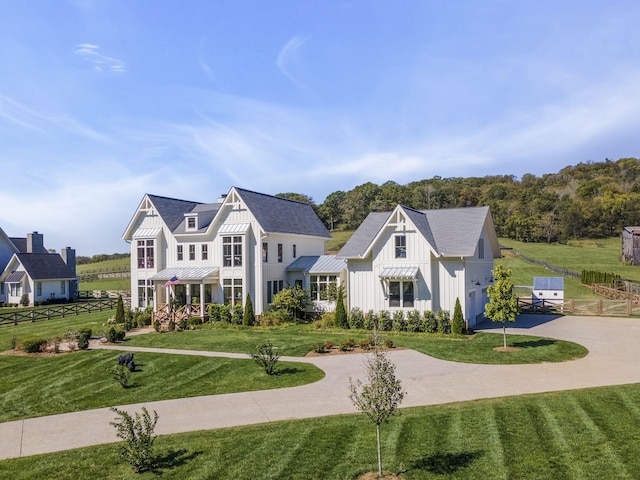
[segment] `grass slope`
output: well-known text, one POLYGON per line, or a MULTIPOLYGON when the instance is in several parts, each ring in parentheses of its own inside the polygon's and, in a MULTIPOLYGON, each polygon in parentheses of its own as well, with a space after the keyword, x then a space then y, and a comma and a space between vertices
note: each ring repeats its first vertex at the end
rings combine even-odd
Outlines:
MULTIPOLYGON (((541 394, 407 409, 382 426, 384 470, 397 473, 407 480, 430 479, 525 479, 553 480, 576 479, 640 479, 640 447, 637 425, 640 421, 640 384, 541 394)), ((218 478, 280 480, 355 479, 364 472, 376 470, 375 427, 362 415, 346 415, 158 437, 156 445, 158 469, 138 476, 118 458, 116 444, 0 462, 0 478, 23 479, 55 477, 60 480, 81 478, 128 479, 138 478, 201 479, 218 478)))

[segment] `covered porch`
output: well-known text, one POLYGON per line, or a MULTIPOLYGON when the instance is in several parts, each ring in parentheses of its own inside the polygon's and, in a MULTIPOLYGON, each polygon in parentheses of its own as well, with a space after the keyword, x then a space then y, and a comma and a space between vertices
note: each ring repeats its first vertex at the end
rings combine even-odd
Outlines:
POLYGON ((163 269, 151 277, 155 291, 153 306, 153 321, 158 320, 162 323, 167 323, 171 320, 176 322, 189 317, 198 316, 204 320, 207 313, 207 304, 218 303, 222 301, 218 267, 194 267, 190 268, 178 267, 163 269))

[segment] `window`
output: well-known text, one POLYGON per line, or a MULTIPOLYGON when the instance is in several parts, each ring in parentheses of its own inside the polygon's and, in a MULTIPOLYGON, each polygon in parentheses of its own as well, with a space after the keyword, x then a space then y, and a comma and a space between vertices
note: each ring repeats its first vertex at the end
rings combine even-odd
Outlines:
POLYGON ((297 258, 297 248, 296 244, 293 244, 293 249, 292 254, 293 252, 293 257, 294 259, 297 258))
POLYGON ((152 281, 143 279, 138 281, 138 308, 145 308, 148 306, 153 305, 153 299, 154 291, 152 285, 152 281))
POLYGON ((142 269, 149 268, 154 268, 154 239, 148 239, 144 240, 137 240, 137 260, 138 268, 142 269))
POLYGON ((177 248, 177 259, 178 261, 182 261, 183 259, 183 247, 182 245, 178 245, 177 248))
POLYGON ((60 294, 64 295, 66 292, 66 281, 60 281, 60 294))
POLYGON ((224 303, 226 305, 235 305, 237 304, 242 305, 243 294, 242 287, 242 279, 223 279, 224 303))
POLYGON ((36 282, 36 295, 38 296, 42 296, 42 282, 36 282))
POLYGON ((414 286, 413 282, 405 281, 391 281, 389 284, 389 307, 414 308, 414 286))
POLYGON ((194 244, 190 244, 189 247, 189 259, 190 261, 194 261, 196 257, 196 245, 194 244))
POLYGON ((233 266, 235 267, 242 266, 242 236, 224 236, 223 239, 223 265, 227 267, 233 266))
POLYGON ((208 245, 206 244, 202 244, 201 249, 201 258, 204 262, 204 260, 208 260, 208 245))
POLYGON ((11 283, 10 286, 10 296, 17 297, 21 296, 21 284, 19 283, 11 283))
POLYGON ((478 241, 478 258, 480 259, 484 259, 484 239, 482 238, 481 237, 478 241))
POLYGON ((268 263, 268 244, 267 242, 263 242, 262 245, 262 261, 266 263, 267 261, 268 263))
POLYGON ((191 216, 187 217, 187 230, 195 230, 197 229, 197 225, 196 218, 195 216, 191 216))
POLYGON ((272 281, 267 281, 267 303, 271 303, 273 299, 273 296, 279 292, 284 289, 284 284, 283 280, 276 280, 272 281))
POLYGON ((395 237, 395 257, 398 258, 406 258, 406 236, 404 235, 398 235, 396 236, 395 237))
POLYGON ((337 297, 337 275, 312 275, 310 278, 310 299, 313 301, 327 300, 334 301, 337 297))
POLYGON ((282 263, 283 261, 283 244, 279 243, 277 247, 278 251, 277 253, 278 255, 278 263, 282 263))

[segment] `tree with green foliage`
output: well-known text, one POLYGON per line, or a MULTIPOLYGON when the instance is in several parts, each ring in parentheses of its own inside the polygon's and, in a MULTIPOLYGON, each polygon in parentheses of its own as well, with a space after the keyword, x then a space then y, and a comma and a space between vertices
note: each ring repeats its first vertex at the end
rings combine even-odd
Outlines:
POLYGON ((335 319, 336 326, 345 329, 349 328, 348 318, 345 307, 344 302, 344 288, 341 284, 338 290, 338 294, 336 302, 335 319))
POLYGON ((289 314, 291 320, 304 320, 307 308, 310 302, 309 297, 309 291, 302 288, 296 285, 295 287, 288 287, 275 294, 271 303, 271 307, 277 310, 286 310, 289 314))
POLYGON ((518 301, 511 278, 512 270, 505 268, 501 265, 497 265, 492 271, 494 282, 487 290, 489 301, 485 306, 484 316, 495 322, 501 322, 503 325, 504 347, 507 348, 506 325, 507 321, 514 322, 519 312, 518 307, 518 301))
POLYGON ((255 317, 251 297, 248 293, 246 297, 244 312, 243 317, 243 326, 250 326, 255 324, 255 317))
POLYGON ((463 334, 465 330, 465 324, 461 306, 459 299, 460 298, 456 298, 456 301, 454 309, 454 313, 451 328, 452 334, 463 334))
POLYGON ((380 430, 381 424, 387 421, 396 411, 405 395, 400 382, 395 376, 395 366, 384 351, 379 348, 379 340, 376 332, 374 332, 372 342, 374 346, 374 353, 368 354, 365 364, 367 383, 363 384, 360 380, 349 379, 349 398, 357 409, 366 415, 376 426, 378 463, 378 475, 382 477, 382 464, 380 430))
POLYGON ((123 324, 125 321, 125 316, 123 300, 121 295, 118 295, 117 303, 116 307, 115 320, 116 324, 123 324))

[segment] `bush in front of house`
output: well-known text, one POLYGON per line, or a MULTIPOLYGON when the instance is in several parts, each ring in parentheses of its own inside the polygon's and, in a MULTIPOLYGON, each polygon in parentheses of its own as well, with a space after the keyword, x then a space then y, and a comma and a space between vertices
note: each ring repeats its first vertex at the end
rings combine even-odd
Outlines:
POLYGON ((141 328, 151 325, 152 317, 151 313, 147 313, 145 312, 137 315, 136 319, 138 327, 141 328))
POLYGON ((29 305, 29 297, 27 293, 23 293, 21 297, 20 302, 19 302, 21 306, 25 306, 25 307, 29 305))
POLYGON ((441 334, 451 334, 451 329, 450 312, 442 309, 437 312, 437 332, 441 334))
POLYGON ((118 329, 113 326, 109 326, 105 332, 105 337, 109 343, 115 343, 124 340, 126 333, 122 330, 118 329))
POLYGON ((389 311, 384 310, 380 312, 379 317, 378 324, 378 328, 383 331, 391 331, 392 329, 392 319, 389 311))
POLYGON ((363 329, 365 322, 364 315, 361 309, 355 307, 350 310, 348 318, 349 328, 352 329, 363 329))
POLYGON ((417 310, 413 310, 408 312, 406 322, 406 330, 409 332, 424 332, 424 324, 422 320, 420 312, 417 310))
POLYGON ((429 310, 424 312, 423 319, 424 317, 424 331, 428 333, 436 333, 438 330, 438 322, 435 313, 429 310))
POLYGON ((399 332, 406 331, 406 328, 404 316, 404 312, 401 310, 397 310, 393 312, 392 323, 392 331, 399 332))
POLYGON ((364 320, 364 328, 368 330, 373 330, 374 328, 378 328, 379 321, 379 317, 378 316, 373 310, 369 310, 364 320))
POLYGON ((202 325, 202 319, 198 316, 191 316, 187 321, 187 325, 190 330, 193 330, 197 328, 201 325, 202 325))
POLYGON ((235 325, 242 325, 243 320, 244 310, 241 304, 236 304, 232 307, 231 312, 231 323, 235 325))
POLYGON ((43 348, 45 348, 49 341, 45 338, 39 337, 30 337, 23 339, 20 343, 20 348, 23 352, 28 353, 36 353, 41 352, 43 348))

